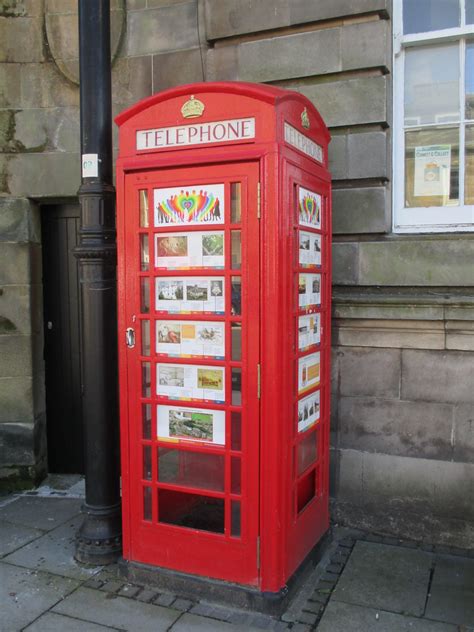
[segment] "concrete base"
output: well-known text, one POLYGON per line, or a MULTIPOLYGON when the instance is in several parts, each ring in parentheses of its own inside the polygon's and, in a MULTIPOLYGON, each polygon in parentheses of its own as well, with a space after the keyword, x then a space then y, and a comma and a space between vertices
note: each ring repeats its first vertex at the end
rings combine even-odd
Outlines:
POLYGON ((285 585, 277 592, 262 592, 255 588, 209 578, 184 573, 168 569, 120 559, 118 563, 120 575, 129 582, 151 586, 178 594, 184 598, 203 599, 209 602, 223 604, 231 607, 249 610, 275 616, 281 615, 287 608, 292 598, 303 584, 313 569, 320 560, 332 540, 331 529, 319 540, 302 563, 285 585))

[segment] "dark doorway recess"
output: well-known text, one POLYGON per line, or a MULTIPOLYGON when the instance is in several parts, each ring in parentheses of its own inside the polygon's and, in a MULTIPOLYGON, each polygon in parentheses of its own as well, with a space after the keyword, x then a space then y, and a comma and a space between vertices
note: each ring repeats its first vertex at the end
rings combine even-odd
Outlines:
POLYGON ((42 207, 43 294, 44 298, 44 339, 48 456, 48 471, 55 473, 83 473, 84 469, 81 388, 80 291, 77 260, 74 256, 80 219, 80 207, 75 203, 42 207))

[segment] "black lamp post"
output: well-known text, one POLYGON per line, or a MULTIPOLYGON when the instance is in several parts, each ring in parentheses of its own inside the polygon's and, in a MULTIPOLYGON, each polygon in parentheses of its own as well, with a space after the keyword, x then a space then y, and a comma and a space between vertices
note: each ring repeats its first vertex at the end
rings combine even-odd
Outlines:
POLYGON ((115 194, 112 175, 111 63, 110 54, 110 0, 79 0, 79 32, 82 183, 78 193, 81 206, 80 243, 75 252, 79 261, 83 317, 82 350, 83 421, 85 441, 86 500, 83 507, 84 521, 76 536, 76 560, 90 564, 106 564, 115 561, 121 552, 121 524, 119 470, 116 307, 116 261, 115 194))

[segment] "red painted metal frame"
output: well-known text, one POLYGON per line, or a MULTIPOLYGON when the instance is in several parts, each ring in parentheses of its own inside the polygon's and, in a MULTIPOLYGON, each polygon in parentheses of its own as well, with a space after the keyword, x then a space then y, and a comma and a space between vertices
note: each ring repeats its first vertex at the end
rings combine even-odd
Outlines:
MULTIPOLYGON (((327 159, 328 132, 316 109, 302 95, 273 87, 238 83, 213 83, 184 86, 150 97, 116 117, 120 128, 120 149, 117 167, 119 272, 119 340, 124 551, 124 558, 259 587, 261 591, 278 592, 328 528, 328 485, 330 381, 331 193, 327 159), (127 349, 124 343, 125 328, 134 326, 139 333, 139 276, 153 275, 153 226, 149 228, 150 273, 139 273, 137 190, 147 188, 236 181, 248 182, 245 202, 248 225, 242 227, 243 274, 253 295, 242 296, 243 309, 247 309, 247 359, 243 358, 243 378, 247 392, 246 440, 241 453, 244 475, 242 489, 244 533, 242 539, 156 523, 156 493, 153 493, 153 522, 144 525, 140 487, 151 483, 142 479, 142 445, 158 445, 157 440, 144 441, 141 436, 139 355, 140 337, 134 350, 127 349), (317 347, 298 353, 298 259, 297 190, 300 185, 323 196, 321 267, 303 271, 321 273, 322 303, 315 310, 321 314, 321 342, 317 347), (205 111, 198 123, 255 116, 256 136, 254 142, 217 144, 138 153, 135 148, 136 130, 187 124, 179 110, 191 94, 205 103, 205 111), (301 433, 297 433, 297 358, 319 350, 321 371, 320 388, 320 419, 316 426, 301 433), (283 127, 285 121, 324 149, 321 165, 284 141, 283 127), (296 454, 299 444, 317 428, 317 458, 298 476, 296 470, 296 454), (315 484, 315 495, 298 513, 296 503, 297 491, 315 484), (261 220, 256 220, 256 177, 261 181, 261 220), (261 399, 257 401, 257 364, 261 364, 261 399), (306 107, 311 128, 303 129, 301 114, 306 107)), ((227 423, 225 448, 190 445, 192 451, 231 455, 227 423)), ((231 320, 229 310, 224 317, 170 315, 177 320, 231 320)), ((159 272, 160 276, 223 275, 222 271, 189 272, 159 272)), ((203 493, 223 497, 229 502, 229 460, 226 461, 226 493, 203 493)), ((157 489, 156 457, 153 453, 152 489, 157 489)), ((218 361, 193 359, 185 364, 223 364, 218 361)), ((228 268, 228 247, 225 277, 235 275, 228 268)), ((193 230, 176 227, 173 232, 193 230)), ((154 349, 154 326, 150 342, 154 349)), ((196 404, 200 408, 220 406, 196 404)), ((152 368, 152 388, 156 377, 152 368)))

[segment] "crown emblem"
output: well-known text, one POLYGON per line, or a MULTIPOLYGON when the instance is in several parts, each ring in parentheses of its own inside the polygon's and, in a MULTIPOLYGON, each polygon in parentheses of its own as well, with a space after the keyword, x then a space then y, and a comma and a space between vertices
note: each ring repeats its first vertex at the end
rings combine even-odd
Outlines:
POLYGON ((205 108, 204 104, 193 96, 192 94, 190 98, 182 107, 181 112, 184 118, 193 118, 201 116, 205 108))
POLYGON ((301 122, 303 127, 307 129, 311 128, 310 127, 309 114, 308 116, 307 108, 305 107, 301 115, 301 122))

